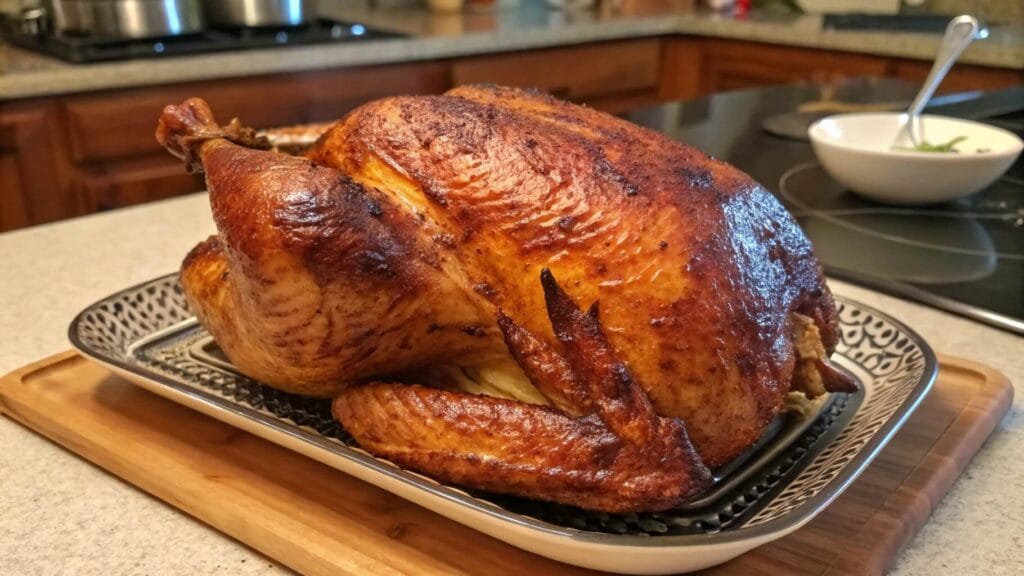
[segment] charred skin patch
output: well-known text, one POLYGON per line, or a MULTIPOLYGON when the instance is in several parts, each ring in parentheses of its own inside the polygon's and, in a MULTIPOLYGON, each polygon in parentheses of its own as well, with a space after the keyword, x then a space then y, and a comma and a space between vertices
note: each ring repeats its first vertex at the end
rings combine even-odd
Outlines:
POLYGON ((273 224, 282 234, 285 250, 300 252, 308 270, 324 285, 346 278, 350 281, 357 279, 374 283, 394 284, 398 275, 406 282, 415 281, 416 276, 409 267, 409 262, 421 260, 412 254, 416 247, 410 239, 414 237, 415 222, 404 215, 386 213, 380 200, 373 197, 380 192, 366 188, 333 170, 320 168, 310 173, 308 181, 293 183, 294 191, 281 195, 272 212, 273 224))

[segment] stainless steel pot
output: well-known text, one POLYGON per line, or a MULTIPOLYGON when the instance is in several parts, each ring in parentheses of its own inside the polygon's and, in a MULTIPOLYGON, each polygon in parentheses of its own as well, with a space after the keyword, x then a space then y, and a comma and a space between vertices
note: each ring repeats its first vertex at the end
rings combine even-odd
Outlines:
POLYGON ((148 38, 174 36, 200 32, 206 28, 199 0, 48 0, 52 32, 58 35, 82 35, 128 39, 148 38))
POLYGON ((297 26, 309 24, 316 20, 316 0, 212 0, 204 3, 207 17, 211 25, 215 27, 238 28, 297 26))

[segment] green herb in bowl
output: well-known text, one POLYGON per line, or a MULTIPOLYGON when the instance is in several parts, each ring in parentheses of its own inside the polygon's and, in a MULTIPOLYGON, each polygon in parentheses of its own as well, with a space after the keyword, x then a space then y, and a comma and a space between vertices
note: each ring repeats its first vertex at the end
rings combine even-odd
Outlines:
POLYGON ((945 143, 939 144, 932 144, 926 141, 923 142, 913 147, 895 147, 893 148, 904 150, 911 150, 921 152, 958 153, 954 146, 962 141, 966 140, 966 136, 958 136, 945 143))

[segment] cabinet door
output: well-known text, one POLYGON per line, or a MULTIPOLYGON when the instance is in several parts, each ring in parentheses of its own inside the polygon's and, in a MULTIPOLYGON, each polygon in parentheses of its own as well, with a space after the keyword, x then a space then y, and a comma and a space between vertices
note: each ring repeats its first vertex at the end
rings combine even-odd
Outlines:
POLYGON ((358 105, 373 99, 396 94, 437 93, 448 88, 447 68, 437 63, 417 64, 321 71, 228 80, 221 80, 116 91, 69 98, 65 105, 73 159, 77 162, 99 161, 151 154, 161 151, 153 136, 160 111, 168 104, 177 104, 191 97, 201 97, 209 102, 219 121, 225 123, 235 116, 247 125, 262 128, 337 119, 358 105))
MULTIPOLYGON (((980 90, 997 90, 1017 85, 1024 84, 1024 71, 1020 70, 1002 69, 962 64, 956 64, 950 71, 938 89, 938 93, 950 93, 980 90)), ((931 69, 931 62, 907 60, 893 60, 892 65, 892 75, 916 82, 923 82, 931 69)))
POLYGON ((767 85, 805 82, 822 83, 833 83, 843 79, 864 76, 883 76, 887 70, 885 60, 874 56, 814 49, 769 45, 760 43, 712 40, 705 43, 706 61, 705 80, 707 93, 720 91, 742 89, 767 85))
MULTIPOLYGON (((664 100, 690 99, 720 91, 744 89, 773 84, 808 82, 828 83, 859 76, 894 76, 917 82, 923 81, 932 66, 930 62, 807 48, 772 45, 742 41, 681 37, 664 41, 660 98, 664 100)), ((951 71, 940 87, 940 92, 955 92, 998 89, 1024 83, 1024 71, 958 64, 951 71)))
POLYGON ((657 88, 659 69, 659 39, 643 39, 513 53, 475 57, 458 60, 452 63, 452 80, 455 85, 488 83, 541 89, 558 97, 614 112, 655 102, 657 98, 657 88))
POLYGON ((824 50, 774 45, 752 42, 716 39, 684 38, 668 40, 665 46, 661 96, 664 100, 693 98, 717 92, 744 89, 770 85, 807 82, 828 83, 852 77, 885 75, 887 70, 886 59, 874 56, 824 50))
POLYGON ((0 106, 0 231, 71 217, 82 213, 81 207, 72 193, 61 164, 61 157, 54 132, 56 124, 51 107, 44 103, 0 106))
POLYGON ((79 195, 90 211, 110 209, 202 190, 203 180, 186 174, 181 164, 160 148, 154 137, 156 123, 163 106, 179 103, 190 97, 202 97, 210 103, 219 121, 225 123, 235 116, 257 128, 297 124, 337 119, 352 109, 370 100, 396 94, 437 93, 449 88, 448 66, 438 63, 413 64, 324 71, 135 89, 72 97, 64 102, 70 153, 76 165, 79 195))
POLYGON ((91 212, 100 211, 173 197, 186 193, 204 190, 205 185, 202 175, 188 174, 184 169, 181 161, 167 154, 95 164, 79 171, 78 184, 81 196, 91 212))

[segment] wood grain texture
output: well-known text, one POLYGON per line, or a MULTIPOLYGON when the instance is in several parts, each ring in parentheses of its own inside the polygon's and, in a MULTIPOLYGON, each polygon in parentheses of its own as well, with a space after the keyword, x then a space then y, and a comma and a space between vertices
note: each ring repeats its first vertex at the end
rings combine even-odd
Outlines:
POLYGON ((249 126, 263 127, 335 120, 365 101, 396 94, 436 93, 449 88, 447 67, 437 62, 418 63, 282 74, 127 89, 119 91, 71 96, 63 100, 72 157, 77 162, 97 162, 163 152, 153 135, 159 115, 164 106, 195 96, 203 96, 228 119, 238 117, 249 126))
POLYGON ((185 191, 197 191, 206 188, 201 174, 189 174, 182 170, 181 162, 165 154, 161 156, 139 156, 116 161, 92 163, 78 167, 78 185, 81 199, 90 213, 178 196, 185 191))
POLYGON ((840 576, 884 573, 923 525, 964 468, 995 428, 1012 403, 1013 387, 1005 376, 989 367, 951 356, 940 356, 940 375, 932 391, 902 429, 871 465, 841 497, 805 527, 780 540, 761 547, 707 573, 756 575, 795 574, 840 576))
MULTIPOLYGON (((238 116, 246 123, 266 127, 340 118, 346 112, 367 101, 388 95, 438 93, 462 83, 493 82, 522 87, 536 87, 613 114, 663 101, 697 98, 717 91, 796 82, 829 81, 856 76, 896 76, 919 83, 927 73, 931 62, 725 39, 673 35, 664 37, 606 42, 433 61, 211 80, 0 103, 0 201, 0 231, 196 191, 203 185, 175 168, 153 139, 154 123, 163 105, 202 95, 227 117, 238 116)), ((940 92, 1001 88, 1024 82, 1024 71, 958 64, 939 88, 940 92)), ((643 15, 653 8, 664 10, 666 0, 625 0, 615 8, 620 15, 643 15)), ((668 4, 689 5, 693 0, 667 0, 668 4)))
POLYGON ((84 213, 83 208, 74 196, 72 184, 66 165, 66 152, 60 127, 53 119, 56 109, 52 102, 31 101, 11 104, 0 102, 0 231, 69 218, 84 213))
MULTIPOLYGON (((306 574, 462 574, 526 575, 592 573, 524 552, 460 525, 321 464, 144 391, 70 351, 31 364, 0 379, 0 411, 72 451, 290 567, 306 574)), ((988 367, 951 357, 943 357, 938 381, 917 412, 871 466, 836 502, 801 530, 705 573, 719 575, 745 574, 851 575, 882 573, 913 536, 1008 409, 1014 390, 1005 377, 988 367)))
MULTIPOLYGON (((981 90, 997 90, 1007 88, 1024 83, 1024 70, 1005 69, 965 64, 956 64, 939 86, 938 93, 951 93, 981 90)), ((914 82, 923 82, 931 69, 931 62, 905 59, 891 59, 887 74, 914 82)))
MULTIPOLYGON (((663 39, 658 97, 662 100, 692 99, 718 92, 792 83, 833 83, 855 77, 898 77, 914 82, 924 81, 932 62, 822 49, 779 45, 730 39, 677 36, 663 39)), ((939 88, 939 93, 979 90, 996 90, 1019 84, 1024 80, 1024 71, 963 64, 956 64, 939 88)))
POLYGON ((459 59, 452 62, 452 82, 454 86, 485 83, 493 83, 506 86, 539 88, 559 98, 584 103, 608 111, 620 111, 641 101, 647 104, 655 103, 658 78, 660 48, 658 39, 641 39, 501 54, 459 59))

